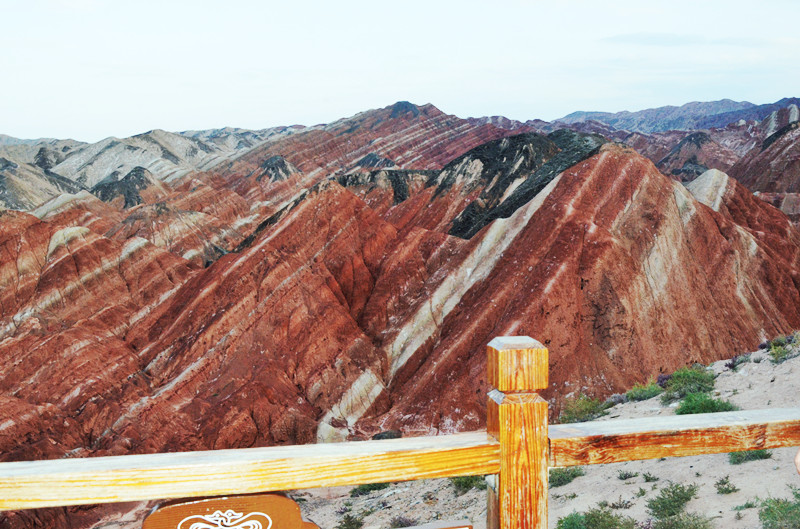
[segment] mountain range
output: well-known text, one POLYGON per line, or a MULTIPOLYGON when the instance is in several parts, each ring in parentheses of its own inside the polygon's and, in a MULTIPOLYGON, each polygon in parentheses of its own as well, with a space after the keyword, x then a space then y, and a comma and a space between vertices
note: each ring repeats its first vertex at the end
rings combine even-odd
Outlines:
MULTIPOLYGON (((551 386, 545 393, 555 414, 564 396, 582 393, 602 397, 692 362, 706 363, 757 347, 760 341, 800 327, 800 178, 797 104, 790 100, 756 120, 742 118, 703 130, 626 130, 598 120, 520 122, 497 117, 462 119, 430 106, 402 102, 323 125, 250 130, 160 131, 90 144, 67 140, 14 140, 3 136, 0 153, 0 317, 0 461, 227 448, 362 439, 391 428, 419 435, 481 428, 485 420, 485 344, 496 335, 531 335, 549 346, 551 386)), ((48 509, 0 514, 0 523, 13 527, 88 527, 115 519, 120 506, 79 509, 48 509)), ((635 119, 695 122, 737 112, 755 112, 756 106, 725 101, 651 113, 635 119)))

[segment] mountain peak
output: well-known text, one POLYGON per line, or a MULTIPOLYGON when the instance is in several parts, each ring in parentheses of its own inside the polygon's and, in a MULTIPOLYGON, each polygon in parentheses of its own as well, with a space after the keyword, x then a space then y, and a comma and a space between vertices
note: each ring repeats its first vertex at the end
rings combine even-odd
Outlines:
POLYGON ((390 117, 394 118, 406 115, 406 114, 411 113, 413 118, 419 116, 420 112, 419 108, 415 105, 407 101, 399 101, 390 107, 392 111, 390 117))

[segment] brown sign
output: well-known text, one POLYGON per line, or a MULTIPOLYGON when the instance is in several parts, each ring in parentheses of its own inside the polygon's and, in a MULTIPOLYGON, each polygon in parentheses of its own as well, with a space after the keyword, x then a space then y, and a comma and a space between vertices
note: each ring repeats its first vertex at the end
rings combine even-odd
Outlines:
POLYGON ((303 521, 298 505, 288 497, 272 494, 256 494, 206 499, 183 502, 164 506, 158 509, 145 519, 142 529, 319 529, 315 524, 303 521))

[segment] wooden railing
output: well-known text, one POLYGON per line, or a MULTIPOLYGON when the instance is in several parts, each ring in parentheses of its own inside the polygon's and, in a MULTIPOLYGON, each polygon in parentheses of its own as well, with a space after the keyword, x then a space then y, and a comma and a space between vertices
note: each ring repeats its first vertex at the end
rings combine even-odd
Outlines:
POLYGON ((548 352, 541 344, 528 337, 495 338, 488 346, 488 379, 494 388, 488 401, 487 431, 428 437, 318 445, 312 445, 4 463, 0 463, 0 510, 224 495, 370 483, 485 474, 497 475, 490 487, 487 527, 541 529, 547 528, 548 467, 584 465, 673 456, 683 456, 800 445, 800 408, 776 409, 554 425, 547 427, 547 402, 534 392, 548 385, 548 352))

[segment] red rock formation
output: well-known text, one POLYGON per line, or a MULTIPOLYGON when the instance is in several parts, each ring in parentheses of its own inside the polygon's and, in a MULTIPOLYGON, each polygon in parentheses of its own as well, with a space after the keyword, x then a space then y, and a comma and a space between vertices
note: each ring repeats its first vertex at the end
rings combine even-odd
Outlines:
POLYGON ((681 185, 670 181, 635 153, 613 147, 563 173, 542 193, 508 219, 496 221, 474 237, 448 269, 446 278, 435 276, 427 287, 430 292, 383 340, 382 347, 395 362, 393 376, 386 385, 395 405, 387 412, 376 412, 359 424, 368 431, 396 427, 419 431, 448 431, 479 426, 482 420, 484 345, 493 335, 526 334, 538 337, 551 347, 551 396, 582 390, 601 395, 627 388, 632 382, 660 372, 669 372, 689 361, 707 362, 757 345, 760 339, 800 326, 800 246, 796 234, 779 212, 754 200, 745 190, 735 187, 727 201, 728 211, 742 203, 761 212, 754 224, 737 224, 739 217, 700 205, 681 185), (446 411, 459 408, 459 417, 446 411))
POLYGON ((765 193, 755 192, 756 197, 770 204, 781 211, 789 217, 795 224, 800 223, 800 193, 765 193))
POLYGON ((793 122, 764 140, 760 148, 755 148, 738 162, 729 170, 729 174, 741 182, 750 190, 771 193, 800 193, 800 122, 793 122))
POLYGON ((80 226, 88 228, 99 235, 103 235, 123 219, 124 215, 118 208, 102 201, 87 191, 82 191, 73 195, 67 194, 57 197, 46 202, 31 212, 32 214, 54 226, 61 227, 67 227, 80 226))
POLYGON ((281 156, 306 176, 295 180, 289 178, 283 186, 290 185, 294 190, 310 187, 324 177, 339 172, 346 172, 359 160, 371 153, 394 161, 398 167, 405 169, 438 169, 454 158, 481 144, 514 133, 488 124, 471 124, 467 121, 443 113, 432 105, 417 106, 407 102, 399 102, 386 108, 364 112, 328 125, 308 128, 296 133, 278 138, 248 152, 231 163, 212 172, 210 178, 215 178, 215 188, 221 183, 247 197, 249 189, 256 185, 254 176, 263 171, 262 165, 273 156, 281 156))
MULTIPOLYGON (((601 396, 693 361, 709 362, 754 347, 762 338, 800 327, 800 236, 785 216, 722 174, 705 174, 688 189, 660 173, 651 162, 629 149, 567 131, 499 140, 508 133, 487 125, 476 127, 426 107, 402 104, 276 138, 223 169, 185 179, 160 202, 120 210, 86 197, 48 205, 35 216, 17 212, 0 213, 0 400, 12 421, 0 434, 0 460, 240 447, 342 439, 396 426, 411 433, 480 428, 485 416, 485 344, 496 335, 528 333, 551 347, 551 398, 557 399, 577 389, 601 396), (386 169, 370 172, 355 163, 370 153, 414 170, 386 169), (498 140, 464 153, 486 137, 498 140), (210 255, 209 244, 225 250, 210 255), (444 163, 449 153, 464 155, 444 163)), ((0 525, 85 527, 116 512, 116 506, 72 512, 66 509, 0 515, 0 525)))
POLYGON ((734 152, 723 147, 713 140, 707 132, 695 132, 685 137, 661 160, 656 164, 660 171, 680 181, 690 181, 701 175, 710 168, 717 169, 724 171, 729 169, 739 158, 734 152))
POLYGON ((141 385, 141 378, 127 379, 139 370, 136 360, 122 339, 130 326, 144 316, 188 276, 188 269, 181 260, 141 239, 132 239, 121 245, 95 234, 85 227, 56 228, 28 214, 7 212, 3 216, 0 230, 2 302, 0 314, 0 391, 35 406, 49 405, 47 426, 20 438, 10 438, 0 448, 4 459, 21 459, 59 457, 68 451, 91 449, 94 437, 115 419, 120 384, 141 385), (95 401, 102 396, 108 406, 96 407, 95 401))

